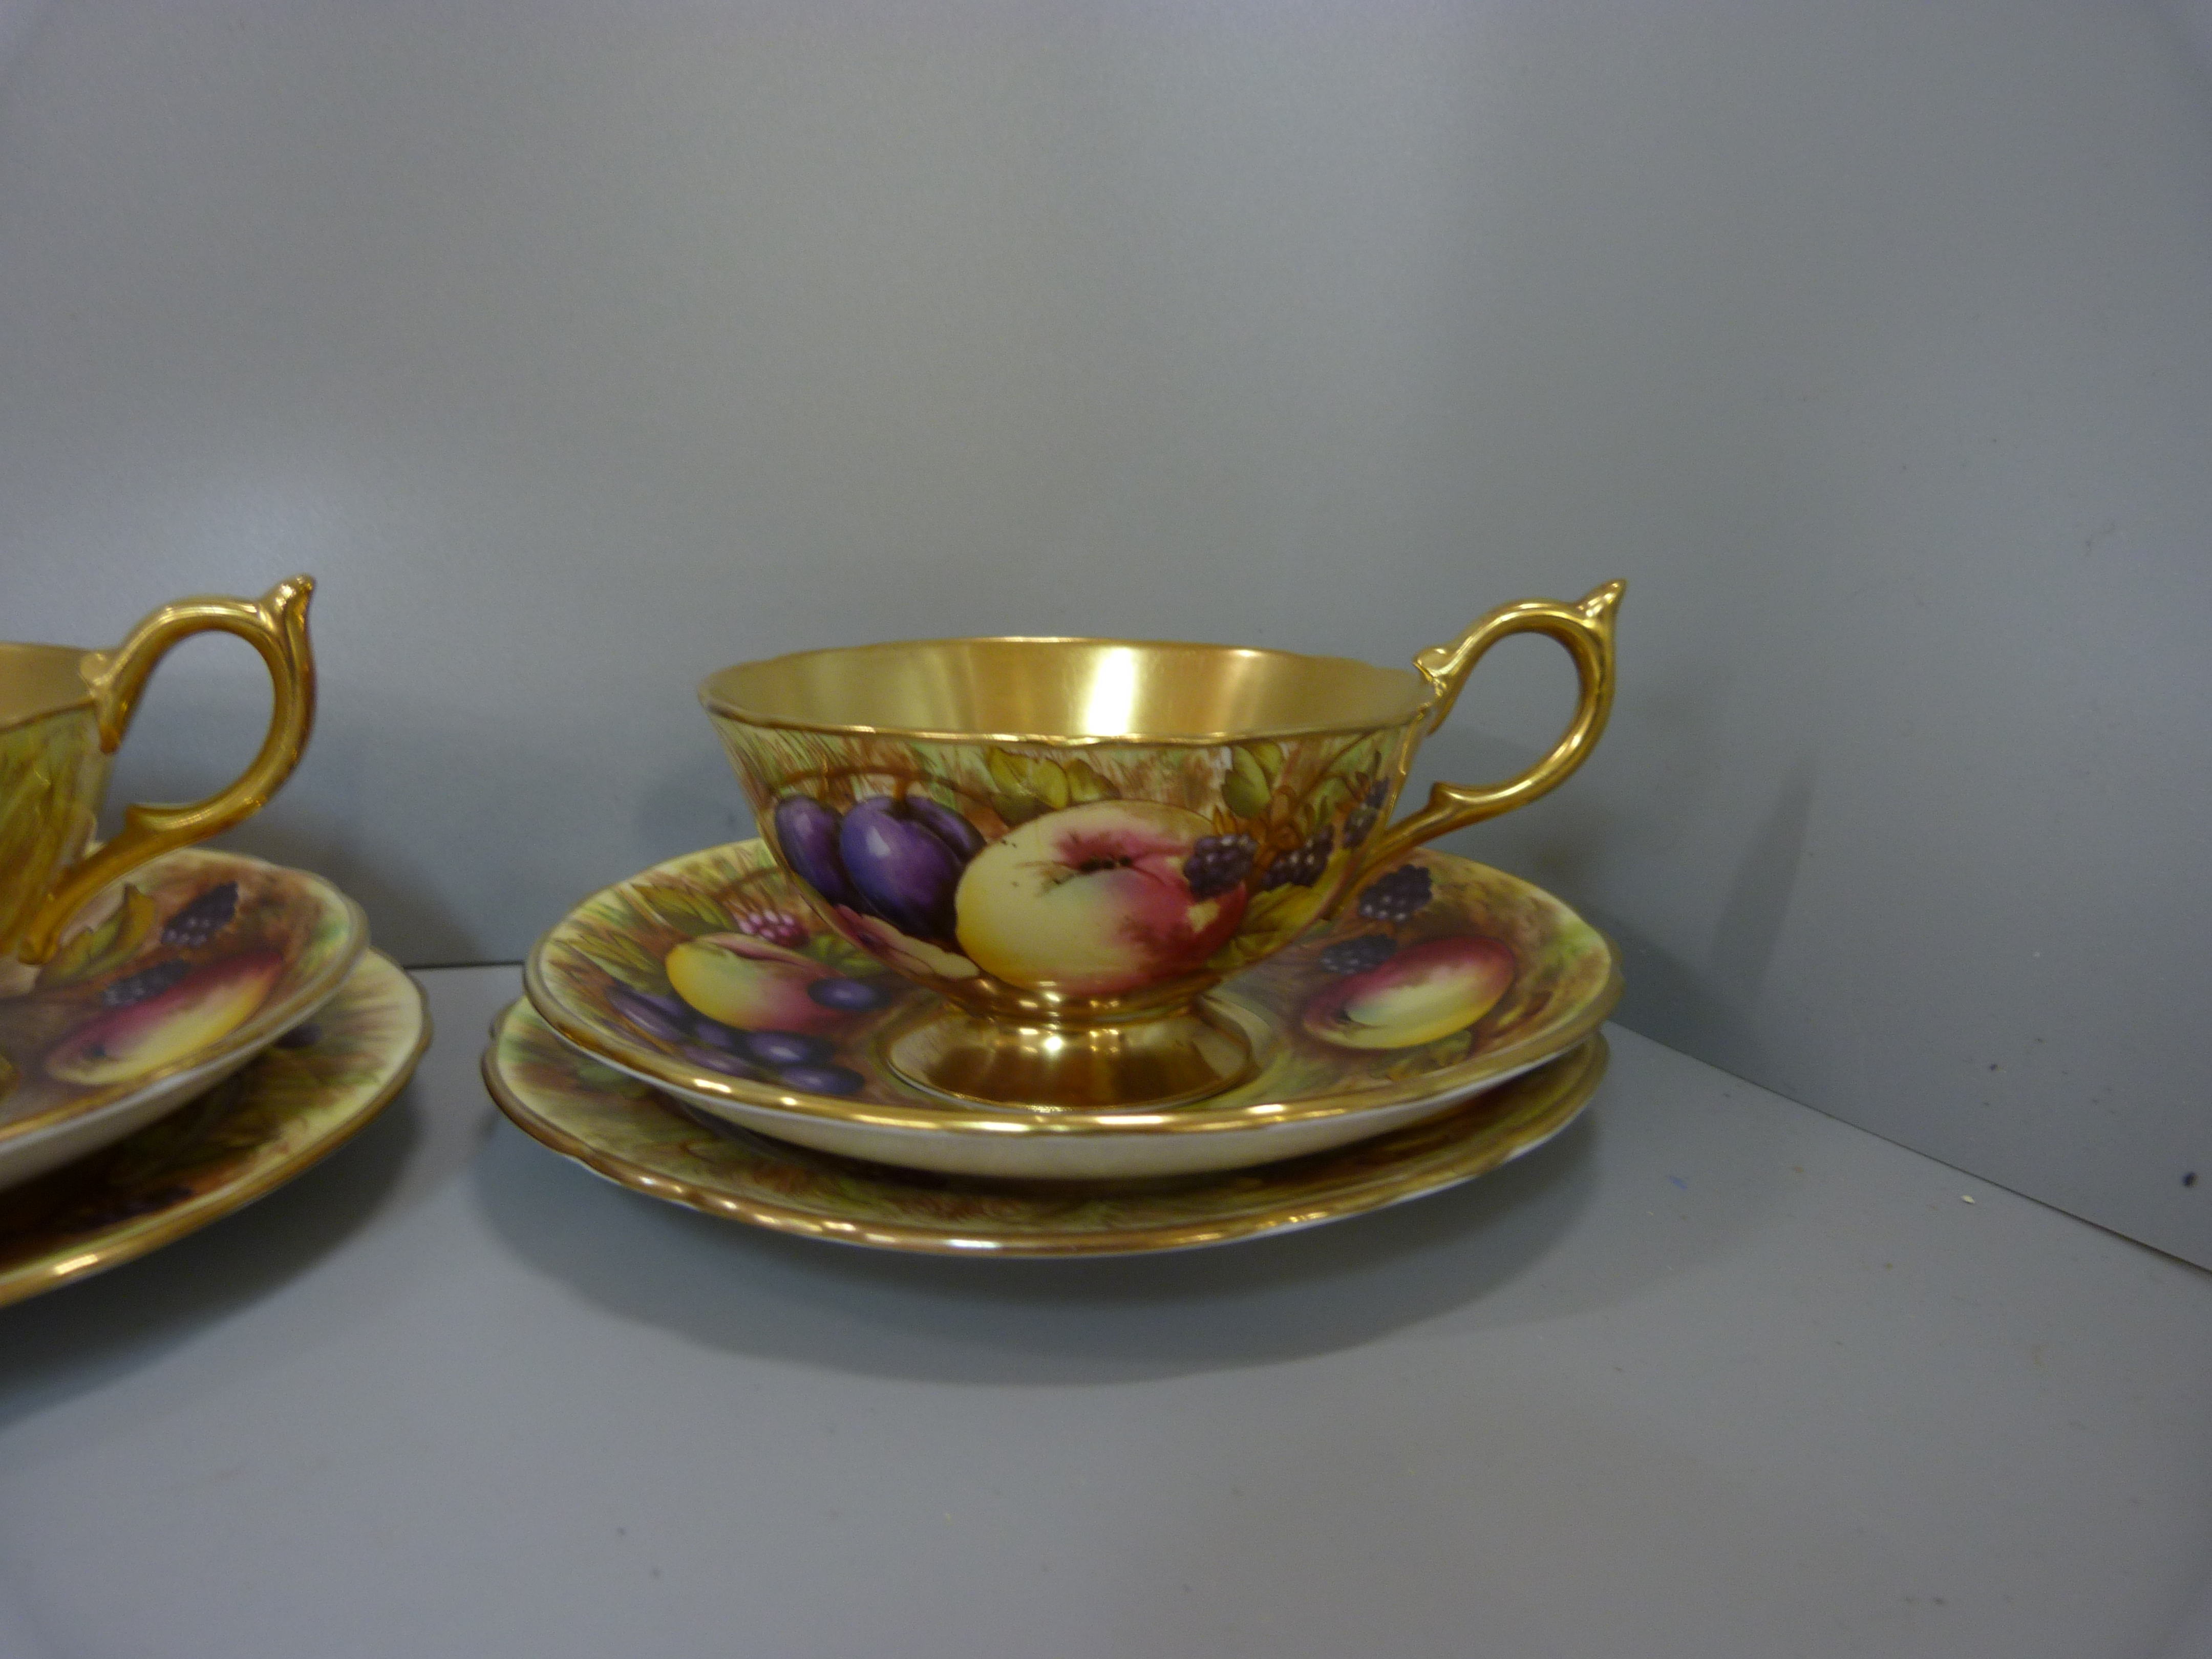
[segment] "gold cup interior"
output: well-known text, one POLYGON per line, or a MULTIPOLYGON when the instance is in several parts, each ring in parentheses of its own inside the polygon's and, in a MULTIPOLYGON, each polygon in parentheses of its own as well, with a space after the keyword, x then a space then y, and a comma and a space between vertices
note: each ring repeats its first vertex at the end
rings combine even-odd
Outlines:
POLYGON ((1034 743, 1100 741, 1211 742, 1385 727, 1410 718, 1422 705, 1428 689, 1416 675, 1345 659, 1220 645, 1075 639, 984 638, 901 642, 814 651, 730 666, 707 679, 702 700, 716 714, 755 725, 956 739, 988 738, 1034 743))

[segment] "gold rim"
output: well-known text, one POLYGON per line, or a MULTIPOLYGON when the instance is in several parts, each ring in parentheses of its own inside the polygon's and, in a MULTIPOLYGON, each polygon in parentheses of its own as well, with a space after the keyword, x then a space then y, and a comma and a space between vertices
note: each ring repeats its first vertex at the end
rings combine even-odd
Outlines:
MULTIPOLYGON (((1492 1139, 1471 1136, 1453 1155, 1378 1170, 1349 1180, 1341 1191, 1307 1196, 1303 1201, 1214 1220, 1062 1234, 992 1233, 988 1230, 878 1221, 859 1223, 795 1206, 712 1189, 619 1158, 536 1115, 501 1073, 497 1063, 498 1036, 521 1005, 516 1003, 497 1018, 480 1066, 489 1092, 505 1115, 532 1138, 621 1186, 666 1201, 780 1232, 850 1245, 963 1257, 1066 1257, 1192 1249, 1318 1224, 1440 1191, 1481 1176, 1554 1137, 1580 1115, 1607 1071, 1610 1052, 1602 1035, 1594 1033, 1554 1064, 1575 1064, 1540 1108, 1492 1139)), ((851 1166, 860 1177, 889 1184, 898 1172, 809 1150, 800 1156, 851 1166)), ((1374 1143, 1360 1142, 1293 1163, 1370 1156, 1393 1139, 1387 1133, 1374 1143)), ((1214 1177, 1225 1186, 1249 1182, 1254 1171, 1239 1170, 1214 1177)), ((1077 1182, 1087 1193, 1154 1183, 1077 1182)), ((972 1184, 1018 1188, 1033 1184, 963 1178, 972 1184)), ((1189 1191, 1200 1179, 1178 1176, 1172 1183, 1189 1191)), ((1431 1119, 1414 1129, 1432 1133, 1437 1125, 1431 1119)))
POLYGON ((1358 659, 1209 641, 1066 635, 986 635, 885 641, 866 646, 822 647, 727 665, 702 679, 696 696, 708 714, 743 724, 768 728, 947 744, 1009 744, 1065 748, 1121 746, 1205 748, 1254 741, 1391 731, 1419 720, 1433 708, 1437 694, 1419 676, 1403 670, 1382 669, 1358 659), (1214 652, 1285 661, 1340 665, 1365 674, 1384 674, 1404 682, 1407 701, 1401 711, 1359 721, 1255 725, 1200 732, 1071 735, 1030 732, 939 728, 889 723, 846 723, 811 720, 756 711, 709 689, 714 682, 740 669, 766 667, 805 658, 894 649, 926 649, 975 645, 1054 645, 1214 652))
POLYGON ((253 1052, 310 1015, 337 992, 368 948, 366 912, 354 901, 321 877, 240 854, 184 848, 164 857, 199 854, 260 866, 313 886, 327 900, 326 908, 340 910, 349 922, 346 940, 324 971, 280 1002, 257 1010, 238 1030, 276 1028, 268 1037, 250 1036, 240 1042, 224 1041, 208 1053, 182 1060, 105 1092, 57 1103, 41 1112, 0 1126, 0 1149, 13 1140, 107 1108, 149 1089, 235 1057, 241 1048, 253 1052), (278 1011, 273 1018, 264 1018, 271 1006, 278 1011))
POLYGON ((364 951, 352 972, 403 982, 412 994, 416 1017, 416 1033, 389 1078, 364 1099, 359 1108, 322 1138, 301 1147, 293 1157, 260 1170, 234 1186, 198 1197, 151 1220, 141 1216, 118 1224, 118 1236, 104 1245, 94 1242, 75 1248, 62 1262, 0 1274, 0 1306, 10 1304, 137 1259, 234 1212, 297 1176, 356 1137, 407 1085, 434 1035, 425 994, 415 979, 379 951, 364 951))

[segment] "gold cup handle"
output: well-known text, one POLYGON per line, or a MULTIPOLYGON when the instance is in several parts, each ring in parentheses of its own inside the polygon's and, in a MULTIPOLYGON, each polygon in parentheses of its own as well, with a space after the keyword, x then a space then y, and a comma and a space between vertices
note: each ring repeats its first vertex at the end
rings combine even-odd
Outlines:
MULTIPOLYGON (((1614 696, 1613 619, 1626 583, 1615 580, 1595 589, 1577 604, 1532 599, 1501 607, 1478 620, 1454 644, 1427 648, 1413 662, 1432 689, 1431 708, 1419 736, 1437 730, 1449 712, 1474 665, 1493 644, 1510 635, 1532 631, 1559 640, 1574 659, 1579 683, 1577 706, 1572 721, 1551 752, 1521 775, 1499 783, 1474 787, 1437 782, 1425 807, 1394 824, 1376 839, 1368 858, 1369 868, 1388 864, 1416 845, 1533 801, 1559 784, 1583 763, 1605 729, 1614 696)), ((1410 763, 1410 746, 1402 763, 1410 763)))
POLYGON ((169 648, 195 633, 222 631, 243 638, 258 650, 270 674, 274 693, 270 723, 259 750, 246 769, 227 788, 196 804, 167 805, 131 805, 120 832, 64 872, 25 927, 17 950, 21 961, 38 963, 51 956, 62 927, 84 901, 102 886, 162 854, 202 841, 243 821, 263 805, 297 764, 313 726, 316 678, 306 619, 313 580, 302 574, 279 584, 258 601, 221 597, 191 599, 165 606, 147 617, 114 650, 88 654, 83 671, 93 696, 102 751, 112 754, 123 739, 146 681, 169 648))

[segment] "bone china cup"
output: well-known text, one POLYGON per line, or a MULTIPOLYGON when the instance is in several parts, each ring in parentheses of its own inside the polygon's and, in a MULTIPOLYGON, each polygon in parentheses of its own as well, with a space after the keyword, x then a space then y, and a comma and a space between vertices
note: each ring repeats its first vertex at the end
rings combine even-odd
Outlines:
POLYGON ((289 775, 301 756, 312 725, 316 684, 306 618, 313 581, 302 575, 281 583, 258 601, 232 598, 192 598, 162 607, 143 620, 120 645, 106 652, 41 644, 0 643, 0 950, 28 963, 46 961, 70 915, 97 890, 154 858, 225 830, 256 811, 289 775), (271 719, 261 748, 245 772, 222 793, 185 806, 132 805, 119 834, 88 854, 112 763, 149 676, 169 648, 187 636, 210 630, 235 634, 256 647, 275 685, 271 719))
MULTIPOLYGON (((912 1084, 986 1105, 1146 1106, 1201 1098, 1250 1075, 1255 1062, 1249 1035, 1200 997, 1218 980, 1285 945, 1370 878, 1361 906, 1388 915, 1393 862, 1415 845, 1537 799, 1578 768, 1602 732, 1613 696, 1613 617, 1625 585, 1614 581, 1576 604, 1529 600, 1491 611, 1454 642, 1420 652, 1413 674, 1339 659, 1222 646, 1070 639, 966 639, 885 644, 805 653, 721 670, 700 691, 774 855, 837 932, 896 971, 939 993, 890 1042, 885 1058, 912 1084), (1577 711, 1553 751, 1519 776, 1483 788, 1437 784, 1426 806, 1395 823, 1389 818, 1420 740, 1445 718, 1477 659, 1500 638, 1543 633, 1568 649, 1579 675, 1577 711)), ((678 994, 710 1016, 745 1029, 806 1030, 810 977, 773 934, 738 931, 696 941, 671 969, 678 994)), ((1439 962, 1399 993, 1414 1000, 1455 996, 1452 963, 1439 962)))

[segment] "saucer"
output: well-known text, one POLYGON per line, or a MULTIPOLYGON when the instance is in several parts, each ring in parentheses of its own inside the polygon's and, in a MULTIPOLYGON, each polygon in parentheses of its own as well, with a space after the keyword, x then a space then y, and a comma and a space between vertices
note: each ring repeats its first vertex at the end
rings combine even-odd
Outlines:
POLYGON ((9 1187, 118 1139, 219 1081, 313 1012, 339 989, 367 944, 367 921, 359 908, 322 878, 232 853, 191 848, 160 857, 100 893, 80 912, 50 961, 40 967, 0 962, 0 1188, 9 1187))
POLYGON ((404 1085, 429 1040, 430 1029, 421 991, 388 957, 370 951, 313 1019, 211 1091, 86 1162, 0 1194, 0 1305, 23 1299, 138 1257, 239 1208, 296 1176, 357 1133, 404 1085))
POLYGON ((1604 1074, 1608 1055, 1602 1035, 1589 1036, 1571 1051, 1443 1115, 1350 1146, 1237 1172, 1090 1186, 983 1181, 890 1168, 793 1147, 706 1116, 564 1044, 527 1004, 515 1003, 496 1020, 483 1065, 488 1088, 509 1118, 531 1136, 611 1180, 654 1197, 780 1231, 843 1243, 914 1252, 975 1256, 1071 1256, 1177 1250, 1306 1227, 1432 1193, 1487 1172, 1556 1135, 1578 1115, 1604 1074))
POLYGON ((1237 1168, 1322 1151, 1405 1126, 1561 1054, 1596 1030, 1621 993, 1616 954, 1604 937, 1543 890, 1474 862, 1424 848, 1376 874, 1340 915, 1216 987, 1211 1002, 1251 1037, 1260 1068, 1245 1084, 1189 1104, 1149 1109, 1000 1108, 954 1100, 909 1083, 889 1066, 884 1051, 909 1024, 939 1006, 934 994, 894 975, 823 925, 759 840, 696 851, 589 897, 539 941, 525 969, 529 999, 556 1032, 592 1056, 727 1121, 823 1152, 940 1173, 1031 1179, 1130 1179, 1237 1168))

